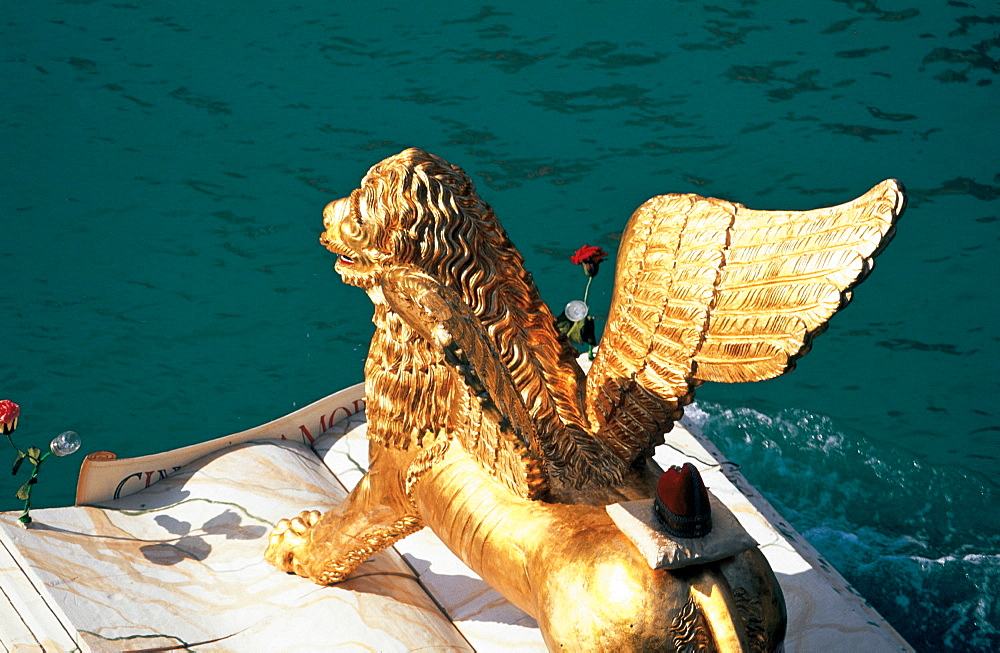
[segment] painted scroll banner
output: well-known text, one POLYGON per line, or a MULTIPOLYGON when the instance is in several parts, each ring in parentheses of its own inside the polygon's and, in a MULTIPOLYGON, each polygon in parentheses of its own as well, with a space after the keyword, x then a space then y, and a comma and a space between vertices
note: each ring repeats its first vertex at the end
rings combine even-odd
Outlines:
POLYGON ((360 383, 339 391, 285 416, 254 428, 208 441, 161 453, 131 458, 119 459, 112 452, 97 452, 89 454, 83 462, 78 479, 76 497, 76 505, 92 505, 126 496, 143 489, 170 475, 187 464, 222 448, 243 442, 266 440, 294 440, 309 443, 332 426, 365 409, 364 384, 360 383))

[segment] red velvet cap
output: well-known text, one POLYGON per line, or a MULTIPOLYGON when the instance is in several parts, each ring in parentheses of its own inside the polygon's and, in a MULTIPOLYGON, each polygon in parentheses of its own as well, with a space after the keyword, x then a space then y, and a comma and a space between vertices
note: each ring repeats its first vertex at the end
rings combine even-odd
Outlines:
POLYGON ((658 481, 656 497, 654 503, 656 513, 665 529, 674 536, 688 538, 702 537, 711 531, 711 510, 707 489, 697 469, 690 463, 685 463, 682 467, 674 466, 665 472, 658 481))

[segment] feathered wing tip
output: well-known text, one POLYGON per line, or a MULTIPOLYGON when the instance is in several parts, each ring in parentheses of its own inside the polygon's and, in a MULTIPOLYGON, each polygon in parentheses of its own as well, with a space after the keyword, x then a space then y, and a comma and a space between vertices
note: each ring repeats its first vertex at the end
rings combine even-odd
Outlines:
POLYGON ((895 224, 905 208, 905 195, 901 183, 890 178, 855 200, 839 206, 803 212, 758 211, 741 207, 729 235, 730 242, 702 344, 694 357, 693 377, 701 380, 735 382, 764 380, 780 375, 793 368, 795 360, 807 352, 814 337, 823 331, 831 317, 850 302, 853 289, 865 279, 874 267, 874 257, 883 250, 895 233, 895 224))
POLYGON ((789 370, 834 313, 850 301, 852 289, 872 270, 873 260, 893 235, 895 222, 906 207, 902 184, 890 178, 850 203, 811 211, 761 211, 723 200, 678 194, 655 197, 642 205, 632 216, 623 234, 611 310, 597 359, 587 379, 586 403, 591 429, 623 458, 632 461, 656 445, 691 398, 694 385, 706 380, 734 382, 769 379, 789 370))

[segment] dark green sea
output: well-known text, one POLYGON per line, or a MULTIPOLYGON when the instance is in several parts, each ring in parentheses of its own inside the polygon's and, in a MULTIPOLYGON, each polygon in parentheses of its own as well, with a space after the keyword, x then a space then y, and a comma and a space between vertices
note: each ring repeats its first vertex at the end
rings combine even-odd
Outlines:
MULTIPOLYGON (((909 207, 873 274, 791 375, 755 385, 703 386, 688 413, 779 509, 919 651, 987 651, 1000 649, 1000 407, 997 321, 1000 280, 1000 4, 995 2, 870 0, 695 2, 438 3, 58 1, 5 2, 0 26, 0 395, 22 405, 18 444, 42 444, 68 428, 84 437, 83 453, 108 449, 123 457, 162 451, 256 426, 359 380, 371 330, 369 301, 359 290, 342 285, 318 240, 324 203, 350 192, 370 165, 408 146, 419 146, 465 168, 520 248, 545 297, 556 307, 581 296, 585 279, 568 256, 583 243, 613 251, 631 210, 656 193, 695 192, 762 208, 806 209, 846 202, 886 177, 898 178, 909 188, 909 207)), ((81 455, 47 461, 34 497, 37 506, 70 504, 81 455)), ((0 509, 16 509, 14 493, 27 474, 0 476, 0 509)), ((611 269, 596 278, 590 302, 599 315, 610 299, 611 269)))

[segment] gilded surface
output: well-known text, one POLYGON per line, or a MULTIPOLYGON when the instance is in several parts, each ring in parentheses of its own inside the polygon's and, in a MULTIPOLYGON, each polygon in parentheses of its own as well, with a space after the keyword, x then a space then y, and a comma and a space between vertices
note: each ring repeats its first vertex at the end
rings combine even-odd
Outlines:
POLYGON ((436 157, 412 148, 373 167, 350 197, 333 202, 325 209, 322 243, 340 258, 335 266, 345 282, 364 288, 374 305, 376 329, 365 370, 371 469, 343 503, 321 515, 311 510, 278 523, 265 556, 275 566, 322 583, 337 582, 372 551, 426 525, 484 579, 537 619, 548 647, 684 650, 704 639, 709 650, 775 650, 784 635, 785 607, 773 573, 757 549, 714 563, 674 571, 652 570, 607 515, 604 504, 651 496, 658 470, 648 460, 702 380, 745 381, 769 378, 789 370, 869 271, 904 205, 901 186, 889 179, 852 203, 808 212, 758 212, 733 203, 684 194, 655 197, 636 210, 623 233, 611 312, 596 362, 586 378, 509 239, 465 173, 436 157))

